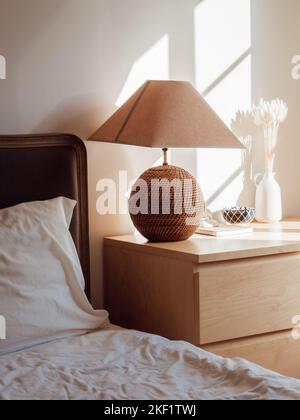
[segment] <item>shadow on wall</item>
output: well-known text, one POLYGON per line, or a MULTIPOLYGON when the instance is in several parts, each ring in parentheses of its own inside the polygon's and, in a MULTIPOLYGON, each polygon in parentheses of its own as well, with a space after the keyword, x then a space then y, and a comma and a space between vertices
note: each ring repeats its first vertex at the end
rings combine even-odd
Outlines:
MULTIPOLYGON (((85 139, 95 131, 115 110, 118 104, 127 97, 146 79, 161 78, 187 80, 195 84, 203 68, 201 63, 206 63, 206 53, 220 61, 213 47, 208 49, 196 66, 195 11, 198 5, 213 3, 216 11, 216 0, 61 0, 42 1, 38 0, 26 0, 26 5, 19 0, 11 0, 1 6, 0 27, 0 38, 6 46, 3 52, 9 62, 8 80, 0 88, 5 100, 0 102, 0 121, 3 132, 32 132, 69 131, 85 139)), ((94 303, 100 307, 102 303, 102 259, 101 245, 103 236, 128 233, 134 229, 128 216, 98 216, 96 209, 97 193, 96 186, 100 178, 116 179, 119 170, 128 170, 130 179, 136 178, 147 168, 153 165, 160 155, 159 151, 88 142, 89 168, 90 226, 92 265, 92 291, 94 303)), ((213 104, 215 96, 224 97, 223 87, 218 91, 219 83, 209 94, 213 104)), ((206 48, 203 37, 200 29, 198 42, 206 48)), ((216 34, 216 27, 207 22, 212 29, 216 34)), ((232 79, 227 75, 225 83, 232 79)), ((242 52, 247 54, 248 46, 242 52)))
MULTIPOLYGON (((118 105, 125 101, 146 79, 153 78, 188 80, 195 83, 194 30, 193 22, 195 6, 202 0, 186 0, 183 5, 181 0, 151 0, 132 0, 128 1, 112 0, 87 0, 88 6, 82 10, 82 0, 60 0, 60 10, 52 26, 41 28, 41 33, 51 35, 51 42, 45 37, 44 49, 48 50, 46 63, 39 63, 42 67, 34 70, 38 72, 31 77, 36 78, 37 74, 45 74, 43 79, 39 78, 36 84, 44 82, 42 92, 51 94, 47 102, 48 113, 46 118, 38 119, 32 131, 57 127, 69 130, 82 137, 86 138, 115 111, 118 105), (79 14, 83 11, 81 27, 69 31, 79 14), (158 51, 159 44, 167 37, 167 44, 162 51, 158 51), (63 100, 53 102, 50 98, 54 96, 63 100), (49 105, 51 101, 55 105, 49 112, 49 105), (43 66, 52 70, 44 73, 43 66), (63 19, 64 14, 69 16, 67 21, 63 19), (53 37, 52 31, 55 26, 56 32, 53 37), (143 60, 144 65, 136 65, 143 60), (50 53, 47 47, 51 43, 50 53), (156 48, 152 56, 150 52, 156 48)), ((34 5, 38 0, 27 0, 34 5)), ((36 41, 27 46, 30 50, 36 41)))
MULTIPOLYGON (((300 88, 299 82, 293 79, 291 73, 291 60, 294 55, 299 53, 299 45, 300 33, 299 26, 300 4, 298 0, 277 1, 267 0, 252 0, 252 19, 253 25, 252 40, 255 51, 253 58, 253 99, 257 104, 261 97, 268 101, 278 97, 284 100, 289 106, 289 113, 287 121, 280 127, 278 149, 275 161, 276 178, 282 188, 283 207, 285 217, 294 217, 300 215, 300 203, 298 181, 300 177, 300 166, 299 162, 300 150, 299 136, 300 126, 299 112, 300 88)), ((257 172, 262 172, 264 163, 262 158, 263 154, 257 152, 256 159, 258 163, 257 172)), ((262 139, 262 132, 259 138, 262 139)))
MULTIPOLYGON (((194 25, 194 9, 200 0, 150 0, 99 0, 60 0, 58 9, 52 8, 52 2, 46 2, 43 7, 42 26, 33 25, 31 37, 27 25, 25 43, 19 38, 17 48, 22 49, 22 63, 27 79, 25 84, 23 75, 18 74, 19 97, 26 98, 26 103, 19 103, 19 131, 42 132, 53 131, 71 132, 85 139, 97 129, 135 89, 147 79, 169 79, 188 80, 195 84, 194 25), (51 18, 44 17, 48 13, 51 18)), ((96 190, 97 182, 103 178, 116 179, 120 170, 127 170, 129 179, 135 179, 147 168, 153 165, 161 155, 160 151, 88 142, 89 186, 92 289, 93 300, 96 306, 102 306, 102 241, 105 236, 128 233, 134 230, 129 215, 119 216, 100 216, 96 210, 96 204, 99 194, 96 190)), ((28 11, 22 19, 30 21, 29 11, 38 4, 39 0, 27 0, 28 11)), ((35 18, 39 14, 36 9, 35 18)))
POLYGON ((44 119, 35 127, 34 132, 42 132, 49 131, 73 133, 83 139, 87 137, 87 133, 91 133, 95 126, 95 120, 99 119, 99 116, 105 115, 107 111, 104 105, 101 104, 97 95, 95 94, 84 94, 65 99, 44 119))
POLYGON ((45 58, 49 50, 45 47, 42 49, 37 48, 37 44, 42 43, 46 35, 47 27, 52 27, 59 14, 63 8, 63 2, 60 0, 54 0, 48 3, 35 0, 27 0, 26 3, 19 0, 1 1, 0 18, 0 53, 4 55, 7 63, 7 78, 4 83, 0 83, 0 114, 1 134, 32 132, 37 120, 30 118, 29 114, 35 112, 38 119, 40 116, 38 110, 34 108, 34 98, 38 99, 39 94, 38 71, 43 69, 41 69, 38 62, 48 62, 45 58), (35 54, 39 54, 38 58, 35 54))

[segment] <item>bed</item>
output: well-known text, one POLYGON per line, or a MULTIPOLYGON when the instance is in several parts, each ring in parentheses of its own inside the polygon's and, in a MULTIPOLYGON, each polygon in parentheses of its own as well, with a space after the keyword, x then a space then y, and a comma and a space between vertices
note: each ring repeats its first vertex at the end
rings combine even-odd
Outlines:
MULTIPOLYGON (((171 342, 164 338, 135 331, 126 330, 107 324, 95 331, 75 334, 5 354, 0 356, 0 400, 59 400, 63 399, 72 400, 180 400, 231 399, 235 400, 286 399, 300 399, 300 382, 263 369, 244 360, 236 359, 225 359, 215 356, 184 342, 171 342)), ((77 202, 70 229, 78 254, 85 278, 85 292, 90 299, 89 259, 86 150, 80 139, 70 135, 40 135, 36 136, 0 136, 0 208, 4 209, 18 204, 64 196, 77 202)))

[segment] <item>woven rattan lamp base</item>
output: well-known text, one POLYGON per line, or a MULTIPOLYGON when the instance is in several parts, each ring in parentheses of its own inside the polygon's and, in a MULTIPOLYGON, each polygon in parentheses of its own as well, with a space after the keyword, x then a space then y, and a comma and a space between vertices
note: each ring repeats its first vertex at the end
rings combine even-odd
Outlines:
POLYGON ((194 234, 200 225, 204 212, 205 204, 203 195, 197 180, 188 172, 178 167, 169 165, 165 165, 147 170, 134 185, 129 202, 129 206, 131 218, 135 226, 140 233, 151 242, 173 242, 186 240, 194 234))

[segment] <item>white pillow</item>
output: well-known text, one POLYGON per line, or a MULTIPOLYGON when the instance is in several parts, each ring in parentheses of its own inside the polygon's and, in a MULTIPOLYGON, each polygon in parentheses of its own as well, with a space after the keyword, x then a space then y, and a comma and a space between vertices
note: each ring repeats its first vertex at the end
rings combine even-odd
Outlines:
POLYGON ((6 340, 0 340, 0 355, 19 350, 59 338, 86 333, 106 325, 108 321, 108 315, 106 311, 95 311, 91 306, 84 292, 84 278, 74 243, 69 231, 69 227, 76 202, 63 197, 43 202, 24 203, 8 209, 0 210, 0 315, 6 318, 6 340))

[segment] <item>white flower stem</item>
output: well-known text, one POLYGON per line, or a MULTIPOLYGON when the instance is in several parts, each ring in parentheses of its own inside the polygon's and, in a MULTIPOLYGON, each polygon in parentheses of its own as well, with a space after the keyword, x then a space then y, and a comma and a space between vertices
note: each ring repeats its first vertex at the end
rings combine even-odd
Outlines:
POLYGON ((271 124, 264 126, 265 151, 265 168, 267 173, 271 173, 274 172, 274 165, 276 149, 278 137, 278 133, 279 125, 278 123, 271 123, 271 124))

